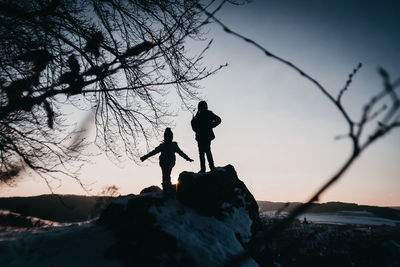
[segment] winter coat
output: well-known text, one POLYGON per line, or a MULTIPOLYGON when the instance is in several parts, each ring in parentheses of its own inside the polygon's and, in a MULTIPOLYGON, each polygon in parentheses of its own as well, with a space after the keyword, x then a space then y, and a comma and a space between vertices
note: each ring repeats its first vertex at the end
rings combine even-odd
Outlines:
POLYGON ((196 134, 196 139, 198 142, 205 141, 210 141, 214 139, 215 137, 213 130, 214 127, 218 126, 221 122, 221 118, 213 113, 212 111, 208 110, 207 110, 196 114, 191 121, 191 125, 193 130, 196 134))
POLYGON ((178 142, 172 142, 168 143, 164 142, 165 143, 162 143, 153 150, 143 157, 143 159, 146 159, 156 154, 161 152, 159 159, 159 162, 160 166, 174 166, 176 161, 176 158, 175 153, 177 153, 182 157, 187 160, 191 160, 190 159, 179 147, 177 143, 178 142))

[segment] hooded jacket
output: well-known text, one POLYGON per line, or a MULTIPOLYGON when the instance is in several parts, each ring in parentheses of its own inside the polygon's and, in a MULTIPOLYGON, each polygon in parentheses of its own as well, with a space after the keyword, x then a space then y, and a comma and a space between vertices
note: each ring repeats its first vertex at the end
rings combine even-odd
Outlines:
POLYGON ((213 130, 213 129, 221 123, 221 118, 213 113, 213 112, 209 110, 205 110, 196 114, 191 121, 191 125, 193 130, 196 134, 196 139, 198 142, 205 141, 210 141, 214 139, 215 137, 213 130))
POLYGON ((143 159, 146 159, 158 153, 161 153, 159 158, 159 162, 160 166, 174 166, 175 164, 176 158, 175 153, 177 153, 182 157, 187 160, 191 160, 190 159, 179 147, 177 143, 178 142, 165 142, 163 143, 162 143, 153 150, 143 157, 143 159))

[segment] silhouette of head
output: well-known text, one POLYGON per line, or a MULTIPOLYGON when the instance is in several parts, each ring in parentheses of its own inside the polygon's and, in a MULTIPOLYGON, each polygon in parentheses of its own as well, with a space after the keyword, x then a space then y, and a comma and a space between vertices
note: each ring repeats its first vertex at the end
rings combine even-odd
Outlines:
POLYGON ((164 136, 164 142, 172 142, 173 138, 173 133, 171 129, 171 127, 170 129, 169 127, 165 129, 164 136))
POLYGON ((200 112, 208 110, 208 106, 206 102, 207 101, 200 101, 198 105, 198 111, 200 112))

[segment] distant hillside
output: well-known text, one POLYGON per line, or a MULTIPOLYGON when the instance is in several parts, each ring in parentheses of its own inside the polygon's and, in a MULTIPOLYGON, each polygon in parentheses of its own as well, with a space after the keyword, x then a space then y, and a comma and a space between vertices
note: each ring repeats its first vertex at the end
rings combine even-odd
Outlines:
MULTIPOLYGON (((373 213, 377 216, 380 217, 395 220, 400 220, 400 210, 395 208, 383 207, 360 205, 353 203, 332 202, 322 203, 323 204, 316 203, 312 204, 311 208, 306 212, 311 213, 323 213, 345 211, 365 211, 373 213)), ((293 209, 298 206, 302 204, 298 202, 291 202, 287 203, 281 202, 259 201, 258 200, 258 204, 262 211, 278 210, 281 209, 284 211, 289 212, 293 210, 293 209)))
POLYGON ((88 218, 97 216, 110 198, 106 197, 89 196, 67 195, 39 195, 41 196, 25 197, 20 197, 0 198, 0 209, 13 211, 26 216, 32 216, 48 220, 60 222, 74 222, 87 220, 88 218))
POLYGON ((280 202, 262 201, 257 201, 258 204, 260 209, 263 211, 279 210, 286 211, 290 211, 294 208, 298 206, 303 203, 297 202, 280 202))
MULTIPOLYGON (((107 197, 68 195, 42 195, 31 197, 20 197, 0 198, 0 209, 13 211, 23 215, 36 217, 57 222, 72 222, 83 221, 93 217, 98 216, 101 211, 112 198, 107 197)), ((374 213, 376 216, 389 219, 400 220, 400 210, 395 207, 382 207, 359 205, 353 203, 331 202, 320 204, 312 204, 312 207, 306 212, 313 213, 323 213, 345 211, 366 211, 374 213)), ((283 211, 289 212, 302 203, 298 202, 293 202, 287 203, 281 202, 259 201, 257 203, 262 211, 266 211, 283 209, 283 211)))

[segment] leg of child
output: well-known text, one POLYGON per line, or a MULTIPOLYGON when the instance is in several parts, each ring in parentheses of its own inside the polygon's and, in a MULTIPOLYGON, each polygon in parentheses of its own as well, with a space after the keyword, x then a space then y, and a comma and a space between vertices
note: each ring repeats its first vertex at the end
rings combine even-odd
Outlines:
POLYGON ((204 155, 206 151, 205 148, 204 142, 198 142, 199 153, 200 159, 200 172, 205 172, 206 169, 205 164, 205 155, 204 155))
POLYGON ((171 181, 171 177, 170 177, 173 166, 169 165, 165 165, 167 166, 161 166, 162 170, 162 181, 163 191, 168 193, 169 192, 171 191, 172 186, 171 181))
POLYGON ((211 146, 211 141, 210 141, 205 144, 205 152, 207 156, 207 158, 209 165, 211 171, 214 171, 215 169, 213 158, 211 151, 210 144, 211 146))

